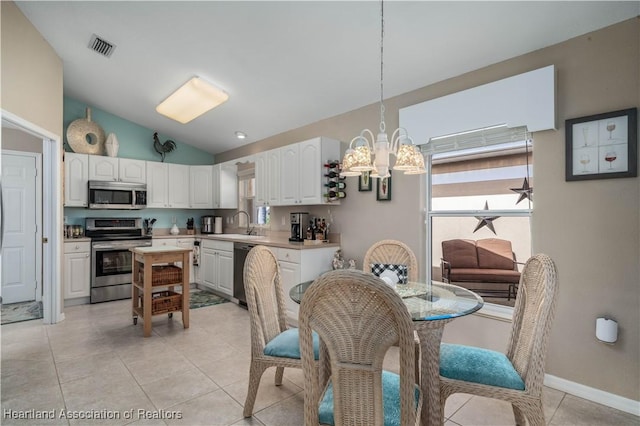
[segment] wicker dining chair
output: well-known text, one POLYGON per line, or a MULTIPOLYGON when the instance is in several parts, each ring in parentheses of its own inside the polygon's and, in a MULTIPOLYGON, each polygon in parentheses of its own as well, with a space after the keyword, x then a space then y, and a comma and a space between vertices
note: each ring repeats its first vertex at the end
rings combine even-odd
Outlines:
POLYGON ((517 294, 513 315, 511 334, 506 354, 489 350, 460 345, 442 344, 440 355, 441 405, 443 411, 448 396, 455 393, 467 393, 506 401, 512 404, 516 425, 525 425, 527 419, 530 426, 545 426, 542 398, 545 359, 551 326, 555 310, 558 288, 555 266, 551 258, 543 254, 537 254, 528 259, 523 269, 517 294))
POLYGON ((299 322, 304 381, 304 424, 308 426, 321 424, 340 425, 415 425, 419 423, 422 397, 414 379, 414 365, 415 361, 412 320, 400 296, 390 287, 377 277, 355 270, 335 270, 322 275, 306 290, 300 306, 299 322), (326 384, 320 383, 318 371, 314 366, 312 330, 316 331, 329 357, 331 374, 326 384), (383 370, 383 361, 388 349, 394 345, 399 346, 399 375, 383 370))
MULTIPOLYGON (((363 271, 368 273, 372 272, 372 264, 381 264, 406 265, 407 269, 407 281, 414 282, 418 280, 418 264, 416 256, 410 248, 405 243, 395 240, 382 240, 373 244, 366 252, 363 262, 363 271)), ((420 343, 418 335, 414 332, 415 351, 416 359, 420 361, 420 343)), ((420 363, 417 361, 415 367, 416 368, 415 375, 418 382, 420 381, 420 363)))
MULTIPOLYGON (((284 293, 282 288, 279 265, 273 252, 265 246, 259 245, 251 249, 245 260, 243 275, 248 310, 250 318, 251 338, 251 359, 248 390, 243 413, 245 418, 251 416, 262 374, 269 367, 276 366, 275 382, 276 386, 281 386, 285 367, 296 368, 302 368, 299 345, 298 328, 288 328, 286 321, 284 293)), ((315 340, 315 359, 318 358, 318 344, 316 335, 315 340)))
POLYGON ((407 265, 407 275, 408 281, 417 281, 418 277, 418 264, 416 256, 410 248, 403 242, 395 240, 382 240, 373 244, 367 251, 364 256, 363 267, 363 272, 372 272, 371 265, 377 263, 386 264, 403 265, 407 265))

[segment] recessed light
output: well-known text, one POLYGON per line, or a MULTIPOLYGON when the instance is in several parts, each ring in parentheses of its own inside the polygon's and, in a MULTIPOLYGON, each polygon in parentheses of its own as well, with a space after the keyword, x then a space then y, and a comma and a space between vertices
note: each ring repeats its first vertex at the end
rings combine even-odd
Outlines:
POLYGON ((236 138, 241 139, 246 139, 247 135, 243 132, 239 131, 236 131, 235 134, 236 138))

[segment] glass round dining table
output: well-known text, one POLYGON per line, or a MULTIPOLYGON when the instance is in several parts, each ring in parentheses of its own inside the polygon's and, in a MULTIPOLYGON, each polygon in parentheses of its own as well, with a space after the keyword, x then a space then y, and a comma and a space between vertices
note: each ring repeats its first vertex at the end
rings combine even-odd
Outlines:
MULTIPOLYGON (((430 283, 422 282, 410 282, 406 284, 397 284, 393 285, 394 290, 400 295, 412 318, 420 341, 421 361, 420 386, 424 396, 421 418, 421 425, 442 425, 443 421, 440 400, 439 369, 439 356, 441 339, 445 324, 456 318, 470 314, 479 310, 484 304, 482 297, 468 289, 458 286, 434 281, 430 283)), ((290 298, 295 302, 300 303, 307 288, 312 285, 313 281, 307 281, 294 286, 289 293, 290 298)))

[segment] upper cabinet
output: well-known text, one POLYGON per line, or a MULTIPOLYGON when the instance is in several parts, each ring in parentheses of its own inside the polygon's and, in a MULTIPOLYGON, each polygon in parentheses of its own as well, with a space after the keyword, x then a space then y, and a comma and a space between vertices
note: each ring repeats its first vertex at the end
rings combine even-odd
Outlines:
POLYGON ((89 180, 113 181, 117 181, 141 183, 146 183, 146 161, 130 159, 103 156, 89 155, 89 180))
POLYGON ((201 209, 209 209, 214 208, 214 199, 213 174, 214 166, 208 166, 189 166, 189 177, 190 181, 189 188, 189 192, 190 208, 201 209))
POLYGON ((255 155, 253 160, 255 165, 255 206, 276 206, 281 205, 280 192, 280 178, 281 174, 280 165, 280 149, 272 149, 274 150, 265 151, 255 155))
POLYGON ((253 159, 255 170, 255 193, 254 202, 256 206, 262 206, 267 205, 268 196, 267 187, 267 177, 268 171, 266 167, 266 152, 261 152, 253 157, 253 159))
POLYGON ((65 152, 64 157, 64 174, 65 178, 64 185, 64 190, 65 200, 64 205, 67 207, 87 207, 88 203, 88 191, 87 186, 89 167, 88 154, 78 154, 69 152, 65 152))
POLYGON ((236 161, 228 161, 230 162, 220 163, 213 166, 213 188, 214 208, 221 208, 238 209, 238 191, 237 170, 236 161))
POLYGON ((319 137, 280 148, 280 205, 316 205, 325 203, 323 180, 325 170, 323 164, 340 159, 340 142, 329 138, 319 137))
POLYGON ((162 163, 158 162, 147 162, 147 169, 146 173, 147 181, 147 207, 164 208, 189 208, 189 166, 187 165, 162 163))

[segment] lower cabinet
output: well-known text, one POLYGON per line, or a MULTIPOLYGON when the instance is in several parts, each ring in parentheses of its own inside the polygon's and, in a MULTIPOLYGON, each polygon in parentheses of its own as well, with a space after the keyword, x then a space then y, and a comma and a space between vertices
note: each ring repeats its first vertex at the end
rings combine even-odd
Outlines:
POLYGON ((201 284, 229 296, 233 296, 233 243, 226 241, 216 241, 203 239, 201 243, 200 265, 199 270, 200 277, 199 278, 201 284))
POLYGON ((301 250, 280 248, 272 248, 278 259, 280 267, 281 279, 284 293, 287 321, 293 324, 297 324, 298 317, 299 305, 289 297, 289 291, 296 285, 302 282, 313 280, 323 273, 332 269, 332 260, 338 247, 327 247, 323 248, 305 249, 301 250))
POLYGON ((63 292, 66 305, 80 304, 89 302, 90 290, 91 259, 90 250, 90 241, 64 242, 63 292))

